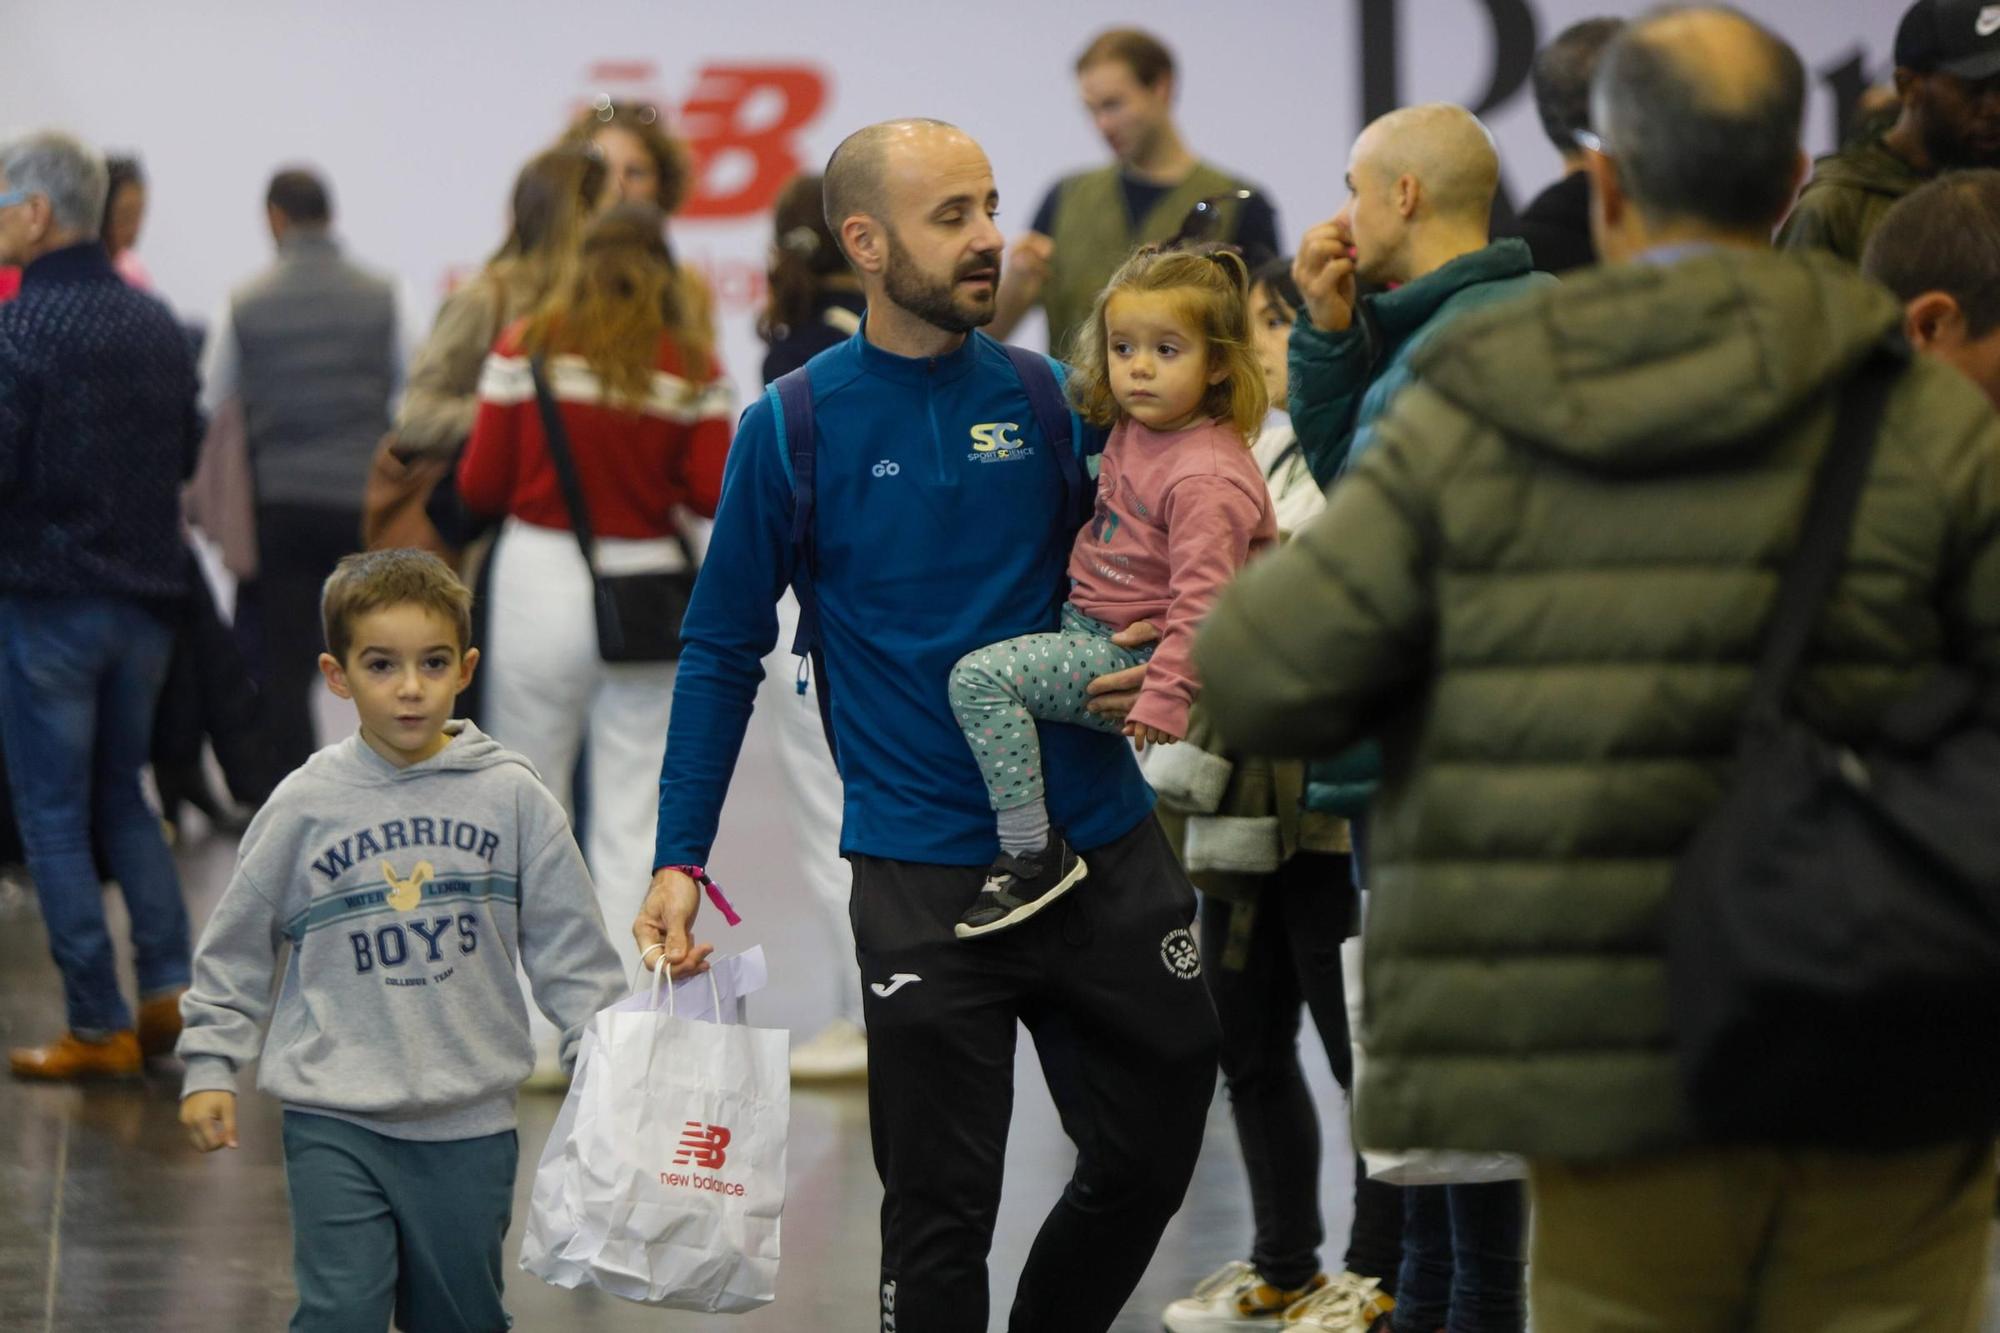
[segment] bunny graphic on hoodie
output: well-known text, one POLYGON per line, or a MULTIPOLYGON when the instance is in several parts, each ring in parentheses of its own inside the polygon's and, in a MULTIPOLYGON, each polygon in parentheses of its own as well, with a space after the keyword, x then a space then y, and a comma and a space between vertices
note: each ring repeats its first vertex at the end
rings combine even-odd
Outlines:
POLYGON ((391 1137, 426 1140, 470 1138, 514 1128, 516 1092, 533 1067, 528 1018, 515 970, 526 970, 537 1006, 563 1031, 562 1062, 570 1067, 584 1023, 625 993, 620 967, 599 914, 595 893, 564 813, 527 762, 466 722, 452 722, 450 743, 433 758, 400 769, 378 756, 358 735, 322 750, 280 785, 244 836, 233 878, 199 942, 179 1050, 188 1067, 184 1091, 235 1090, 238 1069, 262 1052, 257 1085, 290 1109, 340 1117, 391 1137), (285 945, 290 954, 274 1001, 271 982, 285 945))

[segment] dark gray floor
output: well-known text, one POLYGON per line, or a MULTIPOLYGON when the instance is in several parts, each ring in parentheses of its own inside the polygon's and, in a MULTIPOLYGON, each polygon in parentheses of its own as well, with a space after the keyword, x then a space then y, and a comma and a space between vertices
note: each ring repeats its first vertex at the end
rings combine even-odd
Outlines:
MULTIPOLYGON (((178 1084, 168 1075, 141 1084, 77 1088, 0 1083, 0 1329, 10 1333, 187 1333, 282 1328, 290 1311, 289 1234, 274 1105, 254 1094, 243 1099, 242 1150, 203 1158, 186 1146, 175 1118, 178 1084)), ((509 1303, 522 1330, 872 1330, 880 1193, 869 1154, 865 1095, 853 1090, 794 1094, 780 1299, 764 1311, 742 1318, 707 1317, 639 1308, 609 1298, 554 1290, 510 1267, 509 1303)), ((835 960, 795 874, 774 756, 755 726, 717 856, 746 923, 722 942, 731 951, 763 943, 772 964, 773 984, 750 1002, 752 1022, 810 1032, 827 1016, 835 960)), ((1155 1330, 1164 1303, 1248 1245, 1247 1201, 1225 1105, 1217 1099, 1198 1177, 1118 1329, 1155 1330)), ((1015 1279, 1041 1218, 1066 1180, 1072 1157, 1024 1040, 1003 1207, 992 1260, 993 1325, 1002 1328, 1015 1279)), ((0 919, 0 1045, 42 1040, 60 1027, 60 999, 38 918, 18 910, 0 919)), ((205 919, 229 871, 233 844, 196 834, 179 857, 197 925, 205 919)), ((552 1095, 523 1098, 519 1221, 525 1217, 527 1182, 559 1103, 552 1095)), ((1345 1237, 1348 1182, 1343 1128, 1332 1124, 1324 1175, 1329 1231, 1345 1237)), ((1308 1067, 1325 1106, 1339 1106, 1322 1054, 1308 1041, 1308 1067)))

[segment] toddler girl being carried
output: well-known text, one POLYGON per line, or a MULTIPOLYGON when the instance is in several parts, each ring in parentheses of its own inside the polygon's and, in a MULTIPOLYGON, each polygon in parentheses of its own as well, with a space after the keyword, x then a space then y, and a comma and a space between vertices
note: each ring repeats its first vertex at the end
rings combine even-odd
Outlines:
POLYGON ((1031 916, 1085 878, 1088 869, 1060 834, 1050 831, 1036 719, 1122 732, 1141 746, 1183 739, 1197 688, 1191 659, 1194 635, 1220 590, 1252 554, 1275 543, 1277 527, 1267 488, 1246 443, 1267 415, 1267 390, 1247 326, 1248 269, 1235 252, 1146 249, 1125 263, 1103 290, 1074 350, 1068 395, 1085 421, 1112 428, 1102 458, 1094 516, 1075 541, 1068 569, 1072 589, 1057 631, 1014 638, 968 654, 954 666, 949 685, 951 705, 982 770, 998 821, 1000 854, 955 932, 961 940, 1004 930, 1031 916), (1087 684, 1095 677, 1150 662, 1138 700, 1124 724, 1087 712, 1087 684), (1134 650, 1115 645, 1112 636, 1142 619, 1162 628, 1157 642, 1134 650))

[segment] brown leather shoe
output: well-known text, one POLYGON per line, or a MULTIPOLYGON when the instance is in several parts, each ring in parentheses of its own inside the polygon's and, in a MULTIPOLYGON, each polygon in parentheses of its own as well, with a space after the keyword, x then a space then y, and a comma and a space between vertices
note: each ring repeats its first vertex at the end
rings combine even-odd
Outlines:
POLYGON ((142 1059, 136 1033, 130 1029, 114 1032, 103 1042, 87 1042, 67 1032, 48 1045, 34 1048, 17 1048, 10 1051, 10 1063, 13 1074, 21 1078, 62 1081, 135 1077, 141 1073, 142 1059))
POLYGON ((182 1029, 180 999, 186 988, 182 988, 142 1001, 138 1008, 136 1018, 137 1039, 142 1055, 148 1058, 172 1054, 182 1029))

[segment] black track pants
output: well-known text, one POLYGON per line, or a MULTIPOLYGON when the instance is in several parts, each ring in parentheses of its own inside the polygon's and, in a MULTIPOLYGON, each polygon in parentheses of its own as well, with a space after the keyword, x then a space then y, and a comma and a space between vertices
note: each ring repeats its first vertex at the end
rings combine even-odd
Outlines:
POLYGON ((984 869, 915 864, 855 856, 852 906, 869 1041, 869 1091, 874 1155, 883 1184, 881 1326, 885 1333, 986 1333, 989 1309, 986 1262, 996 1217, 1012 1098, 1017 1020, 1028 1028, 1065 1129, 1079 1150, 1075 1173, 1038 1234, 1020 1279, 1008 1326, 1017 1333, 1080 1333, 1108 1328, 1143 1273, 1192 1176, 1216 1079, 1218 1032, 1193 935, 1194 893, 1153 819, 1108 845, 1082 851, 1090 874, 1061 901, 1010 931, 971 941, 955 940, 951 927, 979 891, 984 869))

